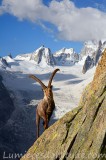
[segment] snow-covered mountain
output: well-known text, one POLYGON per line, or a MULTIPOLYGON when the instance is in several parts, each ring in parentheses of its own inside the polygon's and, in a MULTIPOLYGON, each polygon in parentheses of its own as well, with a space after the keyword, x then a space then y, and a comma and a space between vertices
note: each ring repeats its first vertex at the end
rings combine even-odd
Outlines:
POLYGON ((106 47, 106 41, 87 41, 89 42, 85 42, 84 46, 80 54, 81 60, 80 59, 79 64, 82 64, 83 66, 82 72, 85 73, 86 73, 87 70, 97 65, 98 62, 102 54, 102 53, 106 47))
POLYGON ((54 60, 53 54, 52 54, 50 49, 43 46, 41 46, 41 47, 34 51, 35 52, 25 54, 21 54, 15 57, 16 60, 21 60, 34 61, 36 65, 38 65, 42 67, 50 66, 54 66, 56 63, 55 62, 55 58, 54 60))
POLYGON ((32 53, 27 53, 29 54, 20 54, 15 57, 15 60, 28 60, 29 61, 32 53))
POLYGON ((51 66, 55 65, 55 61, 52 52, 51 54, 51 50, 48 48, 43 47, 45 46, 41 46, 41 47, 36 50, 36 51, 31 54, 30 60, 33 60, 37 63, 35 64, 40 64, 42 66, 51 65, 51 66))
POLYGON ((10 56, 6 56, 2 58, 5 60, 7 61, 5 62, 14 62, 14 59, 10 56))
POLYGON ((53 54, 52 54, 50 49, 43 46, 42 46, 33 52, 31 53, 23 54, 16 56, 16 58, 14 59, 18 60, 33 61, 35 64, 36 65, 40 66, 44 68, 48 66, 71 66, 77 63, 81 65, 82 65, 82 72, 84 73, 89 69, 95 66, 98 62, 99 58, 100 58, 103 51, 106 47, 106 41, 87 41, 89 42, 85 42, 84 45, 83 49, 82 49, 80 54, 77 54, 74 50, 73 48, 63 48, 58 51, 57 51, 53 54))
POLYGON ((91 58, 92 57, 94 52, 98 49, 99 43, 98 45, 98 41, 88 41, 84 43, 84 47, 82 49, 80 55, 81 53, 81 57, 88 56, 88 54, 91 58))
POLYGON ((60 49, 62 50, 57 51, 54 55, 56 62, 57 65, 72 65, 79 61, 79 55, 76 53, 75 52, 73 48, 68 48, 70 49, 64 48, 60 49))
POLYGON ((58 65, 60 66, 61 65, 69 65, 69 66, 74 64, 79 61, 79 54, 75 53, 74 49, 72 48, 66 49, 68 48, 62 48, 62 49, 58 51, 53 54, 52 54, 50 49, 43 46, 41 46, 41 47, 34 51, 33 53, 23 54, 16 56, 16 58, 14 59, 21 60, 25 60, 32 61, 32 60, 34 61, 36 65, 38 65, 42 67, 58 65))
MULTIPOLYGON (((96 65, 98 62, 98 61, 100 58, 103 51, 106 47, 106 41, 98 41, 100 42, 94 41, 88 41, 90 42, 85 42, 84 45, 83 49, 82 49, 80 54, 77 54, 74 50, 73 48, 63 48, 53 54, 52 53, 50 49, 43 46, 42 46, 33 52, 31 53, 17 55, 14 59, 10 56, 2 57, 8 62, 14 62, 14 60, 19 61, 24 61, 33 62, 34 64, 43 68, 53 66, 71 66, 77 64, 82 65, 82 72, 84 73, 89 69, 96 65)), ((7 62, 2 62, 2 64, 5 63, 7 62)))

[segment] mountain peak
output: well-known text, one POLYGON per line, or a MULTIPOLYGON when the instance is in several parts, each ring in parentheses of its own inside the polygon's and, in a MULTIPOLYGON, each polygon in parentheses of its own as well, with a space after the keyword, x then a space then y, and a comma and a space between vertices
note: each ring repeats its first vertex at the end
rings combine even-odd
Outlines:
POLYGON ((47 48, 43 45, 42 45, 36 50, 40 49, 44 49, 47 48))
POLYGON ((62 65, 69 65, 69 66, 74 64, 75 63, 79 61, 79 55, 76 53, 75 52, 73 48, 63 48, 61 49, 54 54, 54 56, 56 60, 57 64, 62 65))
POLYGON ((46 47, 42 46, 39 48, 31 54, 30 60, 34 60, 36 63, 37 64, 42 65, 40 66, 44 67, 48 65, 52 65, 51 66, 55 65, 55 62, 52 54, 50 49, 48 48, 44 48, 46 47))

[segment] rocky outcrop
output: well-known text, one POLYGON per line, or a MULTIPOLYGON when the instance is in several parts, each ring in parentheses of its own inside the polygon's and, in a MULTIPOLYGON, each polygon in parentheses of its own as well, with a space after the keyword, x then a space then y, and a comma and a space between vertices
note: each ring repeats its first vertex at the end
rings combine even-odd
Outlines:
POLYGON ((94 62, 92 58, 88 55, 83 66, 82 73, 85 74, 87 70, 88 70, 94 66, 94 62))
POLYGON ((95 73, 94 78, 91 84, 88 85, 85 89, 80 101, 80 103, 78 107, 72 111, 68 113, 49 128, 43 133, 29 150, 22 158, 21 160, 44 160, 42 159, 51 160, 84 160, 93 160, 106 159, 106 50, 105 50, 99 63, 95 73))

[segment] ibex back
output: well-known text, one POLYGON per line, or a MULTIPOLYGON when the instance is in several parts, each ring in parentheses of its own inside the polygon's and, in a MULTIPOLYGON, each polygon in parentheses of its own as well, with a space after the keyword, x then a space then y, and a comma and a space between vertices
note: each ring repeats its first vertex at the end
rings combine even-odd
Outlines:
POLYGON ((57 71, 59 71, 59 69, 55 69, 51 76, 49 81, 48 86, 45 86, 43 82, 35 76, 33 75, 29 75, 29 77, 37 81, 41 86, 43 90, 44 94, 44 98, 41 100, 36 109, 36 119, 37 135, 37 139, 39 136, 39 132, 40 118, 42 118, 44 122, 43 121, 44 129, 47 129, 48 128, 48 124, 50 120, 50 118, 52 114, 55 107, 54 99, 53 98, 52 85, 51 85, 53 78, 57 71))

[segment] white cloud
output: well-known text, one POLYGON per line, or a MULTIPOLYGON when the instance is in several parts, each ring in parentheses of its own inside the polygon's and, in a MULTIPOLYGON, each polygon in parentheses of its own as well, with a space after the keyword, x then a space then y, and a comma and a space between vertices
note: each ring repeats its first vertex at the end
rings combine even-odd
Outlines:
MULTIPOLYGON (((0 8, 0 14, 2 14, 6 12, 11 14, 17 17, 21 20, 27 19, 33 22, 37 22, 36 23, 40 20, 42 25, 44 21, 49 22, 54 25, 57 28, 58 32, 58 36, 62 39, 70 41, 72 40, 75 41, 83 41, 93 39, 97 39, 97 40, 101 39, 106 38, 106 13, 102 12, 97 9, 91 8, 92 7, 84 8, 77 8, 72 1, 67 0, 63 0, 59 1, 53 0, 50 2, 49 6, 44 5, 42 1, 43 0, 13 0, 4 0, 2 1, 2 5, 0 8)), ((44 25, 41 26, 43 26, 45 29, 44 25)))

